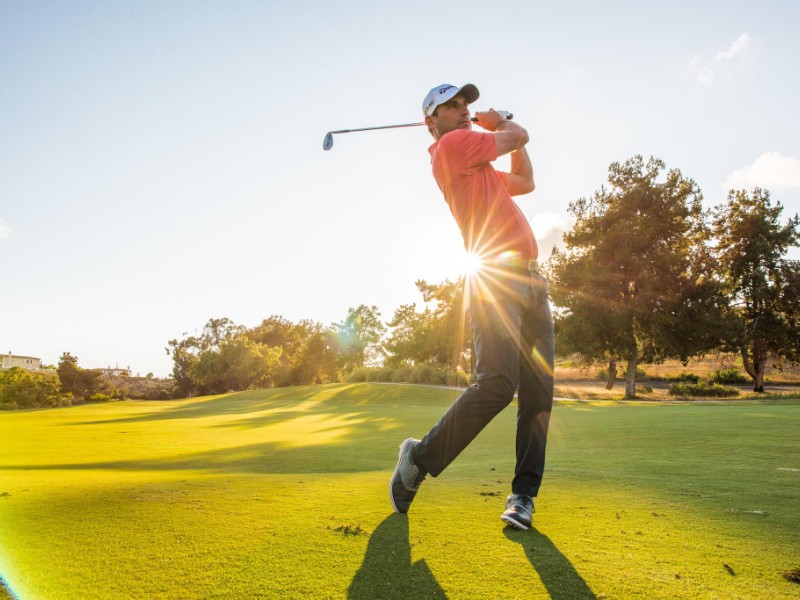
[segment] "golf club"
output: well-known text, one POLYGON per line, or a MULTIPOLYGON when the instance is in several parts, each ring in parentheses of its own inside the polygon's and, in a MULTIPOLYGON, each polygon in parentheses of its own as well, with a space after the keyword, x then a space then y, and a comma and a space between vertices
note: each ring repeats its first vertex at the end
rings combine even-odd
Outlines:
MULTIPOLYGON (((425 122, 420 122, 416 123, 411 123, 383 126, 379 126, 362 128, 331 131, 326 134, 323 143, 323 149, 327 151, 331 149, 333 145, 333 135, 338 134, 375 130, 423 126, 425 126, 425 122)), ((513 113, 506 111, 496 111, 507 120, 513 120, 513 113)), ((472 122, 476 122, 477 118, 472 118, 472 122)))

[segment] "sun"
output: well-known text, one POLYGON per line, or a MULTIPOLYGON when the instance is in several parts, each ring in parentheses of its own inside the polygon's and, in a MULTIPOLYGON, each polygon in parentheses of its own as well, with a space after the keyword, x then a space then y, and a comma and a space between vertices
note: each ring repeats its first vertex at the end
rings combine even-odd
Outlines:
POLYGON ((462 267, 462 273, 468 277, 476 275, 481 269, 483 265, 483 260, 481 256, 472 252, 468 252, 463 256, 462 267))

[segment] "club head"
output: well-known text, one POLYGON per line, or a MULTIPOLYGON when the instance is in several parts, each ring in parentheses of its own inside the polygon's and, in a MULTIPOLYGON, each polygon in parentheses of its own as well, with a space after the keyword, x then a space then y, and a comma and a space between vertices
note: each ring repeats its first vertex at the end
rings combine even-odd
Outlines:
POLYGON ((333 145, 333 134, 330 132, 328 132, 325 137, 323 143, 323 148, 326 152, 327 151, 331 149, 333 145))

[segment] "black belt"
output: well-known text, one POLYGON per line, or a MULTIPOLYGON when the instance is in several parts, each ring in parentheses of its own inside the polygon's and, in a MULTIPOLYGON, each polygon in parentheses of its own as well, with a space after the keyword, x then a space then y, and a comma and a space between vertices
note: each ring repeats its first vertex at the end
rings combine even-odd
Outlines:
POLYGON ((524 259, 520 257, 498 257, 487 261, 491 266, 519 269, 535 273, 539 273, 539 265, 537 260, 533 259, 524 259))

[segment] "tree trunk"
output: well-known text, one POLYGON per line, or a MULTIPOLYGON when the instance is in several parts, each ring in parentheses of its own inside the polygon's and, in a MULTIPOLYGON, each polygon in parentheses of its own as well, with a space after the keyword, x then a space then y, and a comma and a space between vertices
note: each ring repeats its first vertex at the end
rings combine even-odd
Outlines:
POLYGON ((763 339, 757 338, 752 341, 752 349, 749 349, 746 344, 742 344, 741 351, 744 369, 753 380, 755 393, 764 393, 764 380, 767 357, 766 345, 763 339))
POLYGON ((613 357, 609 360, 608 373, 608 378, 606 386, 606 390, 612 390, 616 377, 617 373, 617 362, 615 357, 613 357))
POLYGON ((636 397, 635 389, 636 371, 638 360, 638 348, 634 345, 630 350, 627 357, 626 383, 625 394, 625 398, 632 399, 636 397))

